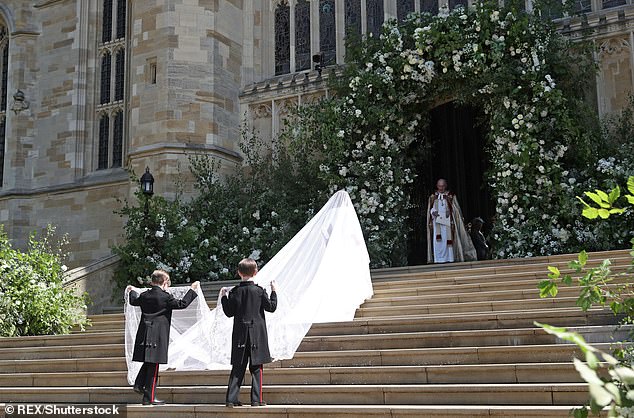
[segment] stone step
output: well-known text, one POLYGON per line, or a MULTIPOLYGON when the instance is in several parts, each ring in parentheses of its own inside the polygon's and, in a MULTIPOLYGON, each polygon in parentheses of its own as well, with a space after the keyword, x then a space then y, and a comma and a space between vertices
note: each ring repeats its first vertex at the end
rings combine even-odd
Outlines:
MULTIPOLYGON (((297 351, 328 351, 394 349, 436 347, 455 347, 478 346, 557 344, 559 339, 540 328, 509 328, 507 329, 443 331, 407 332, 384 334, 336 335, 322 336, 306 336, 297 351)), ((117 342, 86 345, 0 348, 0 360, 64 359, 124 356, 123 336, 118 336, 117 342)), ((569 328, 581 334, 589 342, 602 342, 626 337, 629 327, 623 327, 616 331, 613 326, 586 326, 569 328)))
MULTIPOLYGON (((548 274, 548 269, 533 272, 520 270, 501 274, 486 274, 480 275, 473 272, 469 275, 465 275, 433 277, 421 277, 414 275, 411 277, 400 277, 394 280, 379 282, 373 282, 373 289, 377 292, 389 289, 399 289, 411 287, 418 287, 424 289, 432 287, 444 286, 450 288, 450 286, 479 283, 477 284, 483 284, 493 282, 497 282, 501 283, 521 280, 525 281, 530 279, 538 281, 546 279, 548 274)), ((611 268, 614 273, 626 273, 630 266, 629 261, 627 263, 623 262, 617 265, 613 265, 611 268)), ((562 274, 567 273, 574 273, 569 269, 561 269, 562 274)))
POLYGON ((477 282, 464 284, 446 284, 434 285, 426 287, 404 284, 400 287, 377 289, 375 287, 373 298, 383 298, 409 296, 451 295, 454 294, 481 293, 486 293, 498 291, 524 290, 529 291, 533 291, 535 296, 539 295, 538 284, 544 278, 529 278, 523 280, 501 281, 482 283, 477 282))
MULTIPOLYGON (((452 304, 474 302, 534 299, 539 297, 539 291, 535 286, 528 289, 498 290, 494 290, 486 292, 471 292, 459 293, 457 292, 425 294, 420 293, 416 295, 389 295, 379 294, 367 301, 361 307, 361 308, 387 306, 404 306, 426 304, 452 304)), ((581 289, 576 287, 560 287, 557 298, 566 297, 578 297, 581 289)), ((608 288, 616 289, 618 284, 611 284, 608 288)))
MULTIPOLYGON (((617 319, 609 310, 597 308, 584 312, 577 308, 552 308, 540 310, 473 313, 465 313, 460 315, 444 314, 422 315, 412 315, 400 317, 376 318, 364 318, 346 322, 334 323, 314 324, 307 335, 311 336, 345 335, 356 334, 380 334, 400 332, 499 329, 532 327, 534 321, 561 326, 608 325, 616 324, 617 319)), ((97 329, 101 332, 86 332, 68 335, 20 337, 0 339, 2 346, 6 348, 29 347, 49 347, 53 346, 111 344, 123 343, 123 322, 113 321, 115 329, 97 329)))
MULTIPOLYGON (((288 385, 387 384, 437 384, 460 383, 579 383, 583 381, 571 362, 561 363, 501 364, 463 365, 407 366, 346 367, 278 368, 267 369, 264 376, 266 385, 288 385)), ((60 387, 74 387, 78 386, 95 387, 112 386, 129 387, 126 371, 111 371, 107 372, 30 373, 0 374, 0 387, 31 387, 35 386, 60 387)), ((160 373, 160 385, 165 386, 201 386, 210 385, 219 386, 226 385, 229 374, 228 370, 208 371, 165 371, 160 373)), ((248 373, 244 384, 250 384, 250 378, 248 373)))
POLYGON ((374 317, 404 316, 409 315, 442 314, 458 314, 470 312, 504 311, 513 310, 520 306, 523 310, 540 309, 551 307, 572 307, 576 306, 577 297, 556 297, 558 298, 531 299, 475 302, 453 303, 430 304, 399 306, 362 307, 357 310, 355 317, 359 318, 374 317))
MULTIPOLYGON (((429 405, 448 404, 473 405, 524 405, 529 398, 532 405, 581 405, 587 400, 588 392, 587 385, 580 383, 559 383, 541 384, 459 384, 375 385, 303 385, 299 386, 279 385, 265 385, 263 391, 265 400, 271 404, 366 405, 429 405)), ((0 388, 0 398, 7 403, 20 402, 116 403, 140 403, 140 396, 128 388, 112 387, 21 387, 19 388, 0 388)), ((169 403, 223 404, 225 399, 226 386, 158 386, 157 397, 169 403)), ((241 393, 242 399, 247 399, 249 388, 244 386, 241 393)))
MULTIPOLYGON (((567 418, 573 406, 550 406, 520 405, 506 406, 448 405, 393 405, 389 406, 379 405, 273 405, 255 408, 248 406, 233 408, 226 408, 223 404, 219 405, 199 404, 169 404, 158 407, 144 406, 132 404, 121 406, 120 411, 125 411, 126 418, 160 418, 187 417, 205 418, 230 417, 243 417, 247 415, 262 418, 307 418, 354 417, 409 418, 464 417, 468 418, 477 417, 532 418, 567 418)), ((0 403, 0 409, 4 410, 5 404, 0 403)))
MULTIPOLYGON (((277 361, 266 366, 266 369, 280 368, 293 368, 381 366, 423 366, 446 365, 501 364, 551 363, 571 362, 573 357, 582 355, 577 346, 572 344, 469 347, 449 347, 402 349, 351 350, 339 351, 317 351, 297 352, 293 359, 277 361)), ((0 374, 25 373, 107 372, 128 370, 123 356, 115 357, 81 358, 72 359, 64 358, 53 360, 47 359, 17 360, 0 360, 0 374)), ((595 347, 608 352, 614 348, 614 343, 596 343, 595 347)))
MULTIPOLYGON (((362 318, 347 322, 314 324, 309 331, 308 336, 325 335, 333 335, 426 331, 492 329, 532 327, 535 321, 561 326, 606 325, 616 324, 618 320, 610 310, 601 308, 594 308, 586 312, 576 308, 551 308, 527 311, 521 310, 511 311, 476 313, 464 313, 460 315, 447 314, 415 315, 399 317, 375 318, 362 318)), ((123 322, 113 321, 110 325, 98 326, 86 330, 85 334, 94 333, 110 333, 123 332, 123 322)))
MULTIPOLYGON (((372 279, 379 281, 394 278, 410 277, 416 275, 436 277, 447 276, 467 275, 475 273, 484 274, 502 274, 517 271, 546 271, 548 266, 552 265, 562 269, 567 268, 569 262, 577 259, 578 254, 563 254, 554 256, 513 259, 506 259, 439 264, 384 268, 372 270, 372 279)), ((631 259, 628 249, 623 250, 617 250, 588 253, 588 266, 595 266, 599 264, 605 259, 610 259, 613 264, 629 263, 631 259)))

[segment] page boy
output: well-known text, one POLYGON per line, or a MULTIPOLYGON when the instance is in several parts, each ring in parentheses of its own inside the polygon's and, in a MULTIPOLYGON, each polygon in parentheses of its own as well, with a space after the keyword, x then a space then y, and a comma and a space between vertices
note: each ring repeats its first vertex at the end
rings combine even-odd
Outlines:
POLYGON ((270 299, 265 290, 251 281, 257 273, 257 264, 253 259, 245 258, 238 265, 238 273, 242 280, 240 284, 232 289, 228 294, 226 289, 221 289, 221 302, 224 313, 229 317, 234 317, 231 351, 231 359, 232 369, 229 379, 226 400, 226 407, 242 406, 239 400, 240 387, 243 381, 248 362, 252 378, 251 387, 251 406, 265 406, 266 404, 262 399, 262 365, 272 361, 269 350, 267 332, 264 311, 275 312, 277 305, 277 299, 275 283, 271 282, 271 294, 270 299))
POLYGON ((199 287, 199 282, 194 282, 181 300, 175 299, 172 295, 165 291, 169 286, 170 280, 168 273, 162 270, 155 270, 151 276, 151 288, 139 295, 132 286, 128 286, 129 294, 129 303, 133 306, 140 306, 142 315, 136 335, 132 361, 144 362, 134 383, 134 391, 143 395, 142 405, 161 405, 166 402, 155 398, 155 394, 158 378, 159 364, 166 364, 168 359, 168 349, 172 310, 186 308, 197 296, 195 289, 199 287))

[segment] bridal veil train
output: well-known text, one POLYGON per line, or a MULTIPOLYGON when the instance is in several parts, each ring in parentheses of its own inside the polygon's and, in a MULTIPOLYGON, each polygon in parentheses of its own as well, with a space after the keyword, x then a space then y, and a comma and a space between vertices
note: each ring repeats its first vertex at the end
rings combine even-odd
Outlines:
MULTIPOLYGON (((345 321, 352 320, 356 309, 373 294, 369 268, 369 258, 359 222, 351 200, 346 191, 339 191, 333 195, 320 211, 267 263, 255 277, 255 282, 270 292, 270 281, 277 280, 278 307, 275 313, 266 315, 271 356, 276 360, 291 359, 313 323, 345 321)), ((198 296, 187 309, 173 312, 167 365, 162 365, 161 369, 192 370, 219 369, 230 369, 230 349, 232 326, 232 319, 225 316, 218 301, 217 308, 210 310, 199 287, 198 296)), ((141 316, 140 308, 129 305, 127 291, 124 296, 125 306, 125 349, 129 384, 133 383, 142 363, 131 362, 135 335, 141 316)), ((167 290, 178 298, 185 294, 189 287, 174 287, 167 290)))

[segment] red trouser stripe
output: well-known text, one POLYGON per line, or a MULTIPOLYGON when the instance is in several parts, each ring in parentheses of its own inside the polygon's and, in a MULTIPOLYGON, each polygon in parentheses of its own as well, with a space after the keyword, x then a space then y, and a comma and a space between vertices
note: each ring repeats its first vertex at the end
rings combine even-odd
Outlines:
POLYGON ((158 371, 159 366, 157 362, 156 367, 153 382, 152 386, 151 397, 151 402, 154 402, 155 398, 155 390, 157 381, 158 373, 159 369, 158 371))
POLYGON ((262 402, 262 387, 263 371, 263 367, 261 364, 260 369, 260 402, 262 402))

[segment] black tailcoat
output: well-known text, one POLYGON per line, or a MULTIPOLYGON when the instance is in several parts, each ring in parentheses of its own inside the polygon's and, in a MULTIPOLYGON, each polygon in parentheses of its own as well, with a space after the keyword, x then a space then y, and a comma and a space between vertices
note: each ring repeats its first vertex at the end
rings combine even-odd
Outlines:
POLYGON ((135 340, 133 355, 133 361, 142 362, 166 364, 168 359, 168 353, 169 339, 172 310, 186 308, 198 296, 191 288, 180 301, 158 286, 153 287, 140 295, 132 290, 129 296, 129 303, 134 306, 140 306, 142 314, 135 340))
POLYGON ((221 300, 224 313, 229 317, 234 317, 232 337, 232 348, 231 361, 232 365, 239 365, 243 358, 247 336, 251 342, 250 353, 250 360, 252 365, 264 364, 272 361, 269 350, 266 324, 264 311, 274 312, 277 305, 277 298, 275 290, 271 294, 270 299, 264 289, 251 281, 242 281, 239 285, 233 288, 228 296, 223 296, 221 300))

